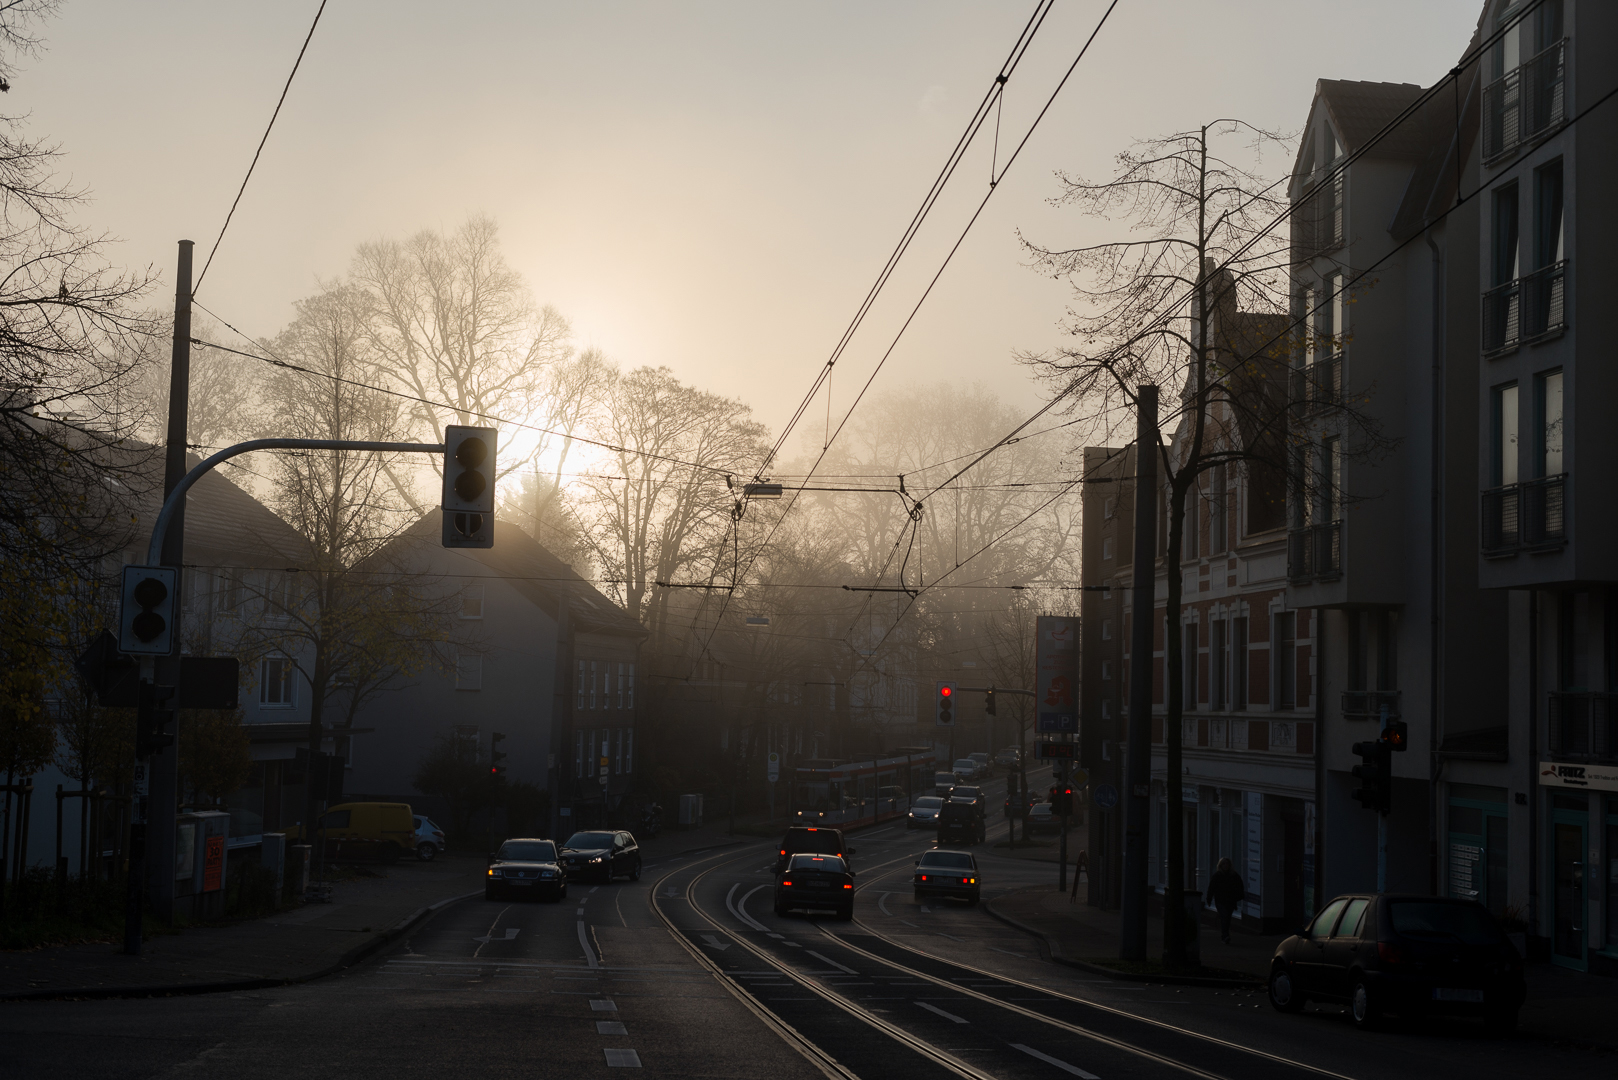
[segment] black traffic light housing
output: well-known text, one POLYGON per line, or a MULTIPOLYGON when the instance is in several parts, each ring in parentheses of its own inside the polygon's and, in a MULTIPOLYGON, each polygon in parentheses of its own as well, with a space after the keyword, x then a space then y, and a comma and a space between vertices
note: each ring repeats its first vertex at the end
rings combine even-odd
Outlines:
POLYGON ((506 772, 506 766, 500 763, 506 758, 507 754, 499 749, 499 743, 507 737, 504 733, 492 732, 490 742, 491 776, 497 779, 503 778, 506 772))
POLYGON ((174 652, 177 641, 175 630, 178 588, 178 572, 174 567, 132 565, 123 568, 118 651, 132 655, 167 656, 174 652))
POLYGON ((1064 782, 1056 785, 1051 789, 1052 795, 1052 809, 1054 814, 1061 816, 1070 816, 1073 812, 1073 789, 1071 784, 1064 782))
POLYGON ((442 546, 449 548, 489 548, 493 547, 497 434, 496 429, 449 425, 445 427, 444 446, 442 508, 442 546))
POLYGON ((169 729, 175 717, 174 709, 167 707, 172 701, 175 693, 174 687, 159 687, 143 680, 139 685, 137 706, 135 747, 136 757, 141 759, 150 758, 174 743, 174 736, 169 729))
POLYGON ((1360 758, 1363 763, 1352 768, 1352 775, 1361 782, 1361 786, 1350 793, 1363 807, 1387 815, 1391 808, 1391 759, 1392 747, 1386 739, 1353 743, 1352 752, 1360 758))
POLYGON ((939 727, 950 727, 954 725, 954 718, 953 709, 955 697, 955 687, 952 682, 940 681, 936 687, 936 722, 939 727))
POLYGON ((987 689, 984 710, 986 715, 991 716, 997 716, 997 711, 995 695, 995 690, 992 686, 987 689))
POLYGON ((1391 749, 1396 752, 1401 752, 1408 749, 1408 724, 1402 720, 1395 719, 1388 722, 1381 738, 1388 743, 1391 749))

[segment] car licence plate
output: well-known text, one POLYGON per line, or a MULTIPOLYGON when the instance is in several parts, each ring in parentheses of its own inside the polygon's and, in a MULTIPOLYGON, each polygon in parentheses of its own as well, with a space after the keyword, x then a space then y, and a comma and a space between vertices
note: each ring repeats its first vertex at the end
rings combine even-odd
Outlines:
POLYGON ((805 883, 811 888, 828 888, 830 883, 822 881, 812 881, 805 883))
POLYGON ((1435 988, 1433 992, 1434 1000, 1441 1001, 1479 1003, 1484 1002, 1484 991, 1476 989, 1450 988, 1435 988))

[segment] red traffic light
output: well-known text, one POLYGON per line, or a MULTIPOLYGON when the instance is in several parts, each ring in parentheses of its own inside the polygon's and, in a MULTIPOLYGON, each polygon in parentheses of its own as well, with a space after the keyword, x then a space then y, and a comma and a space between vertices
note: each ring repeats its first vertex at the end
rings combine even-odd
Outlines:
POLYGON ((940 696, 947 698, 953 695, 953 687, 946 685, 939 688, 940 696))

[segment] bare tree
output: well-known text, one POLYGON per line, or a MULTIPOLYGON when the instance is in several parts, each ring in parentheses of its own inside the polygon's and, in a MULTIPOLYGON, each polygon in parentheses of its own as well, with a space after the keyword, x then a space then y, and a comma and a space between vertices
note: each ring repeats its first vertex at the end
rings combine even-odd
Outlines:
MULTIPOLYGON (((1183 579, 1179 573, 1191 496, 1207 474, 1222 467, 1245 475, 1253 501, 1274 508, 1284 506, 1286 477, 1299 465, 1297 420, 1304 410, 1328 413, 1355 452, 1369 453, 1383 446, 1370 416, 1310 385, 1288 396, 1295 341, 1291 331, 1287 229, 1276 227, 1289 210, 1283 185, 1257 172, 1260 151, 1287 147, 1286 138, 1237 121, 1222 121, 1141 143, 1120 155, 1114 177, 1095 183, 1061 174, 1062 194, 1054 201, 1100 218, 1125 220, 1132 238, 1063 250, 1023 241, 1037 271, 1071 282, 1076 303, 1069 309, 1068 328, 1077 345, 1025 359, 1067 399, 1069 412, 1091 416, 1088 435, 1132 425, 1139 385, 1164 386, 1170 407, 1161 424, 1176 433, 1160 450, 1167 509, 1165 554, 1169 632, 1166 643, 1165 769, 1171 779, 1182 774, 1183 659, 1180 633, 1183 579), (1223 150, 1247 154, 1245 165, 1223 150)), ((1167 783, 1167 900, 1165 904, 1164 961, 1174 967, 1186 962, 1181 897, 1185 887, 1182 791, 1178 782, 1167 783)))

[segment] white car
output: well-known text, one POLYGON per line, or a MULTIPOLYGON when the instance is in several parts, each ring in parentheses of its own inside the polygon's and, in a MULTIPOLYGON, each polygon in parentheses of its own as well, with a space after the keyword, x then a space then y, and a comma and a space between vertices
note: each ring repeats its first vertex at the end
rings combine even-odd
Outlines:
POLYGON ((937 819, 945 800, 938 796, 919 796, 913 802, 907 817, 906 829, 927 828, 936 828, 938 823, 937 819))
POLYGON ((431 861, 444 849, 445 837, 444 831, 424 815, 413 815, 415 834, 415 850, 417 858, 422 861, 431 861))
POLYGON ((970 782, 976 779, 978 775, 979 763, 970 758, 960 758, 953 763, 952 770, 955 775, 964 781, 970 782))
POLYGON ((979 778, 986 778, 992 774, 992 766, 987 753, 980 753, 969 754, 970 759, 978 763, 979 767, 979 778))

